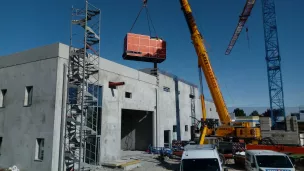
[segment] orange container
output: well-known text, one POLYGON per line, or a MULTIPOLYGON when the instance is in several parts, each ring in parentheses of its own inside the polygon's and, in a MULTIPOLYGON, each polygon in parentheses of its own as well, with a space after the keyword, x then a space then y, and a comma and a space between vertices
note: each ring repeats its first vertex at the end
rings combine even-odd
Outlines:
POLYGON ((149 62, 155 62, 159 63, 163 62, 166 58, 166 42, 163 40, 155 38, 151 38, 150 36, 137 34, 129 33, 126 34, 124 41, 124 47, 123 58, 126 60, 131 60, 149 62))

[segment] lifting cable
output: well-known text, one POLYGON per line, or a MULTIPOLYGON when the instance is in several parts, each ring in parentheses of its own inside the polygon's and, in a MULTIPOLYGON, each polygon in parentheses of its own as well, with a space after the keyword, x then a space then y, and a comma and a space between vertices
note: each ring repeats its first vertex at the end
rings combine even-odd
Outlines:
POLYGON ((248 27, 247 25, 246 30, 247 38, 248 46, 249 50, 250 48, 250 43, 249 39, 249 35, 248 31, 249 33, 248 27))
POLYGON ((148 0, 143 0, 143 5, 140 10, 134 22, 133 23, 131 28, 129 32, 131 32, 135 25, 143 9, 145 8, 146 12, 146 15, 148 23, 149 33, 151 37, 151 28, 150 23, 151 23, 153 30, 156 36, 157 37, 158 37, 156 31, 155 27, 154 26, 153 22, 148 9, 147 4, 148 0))

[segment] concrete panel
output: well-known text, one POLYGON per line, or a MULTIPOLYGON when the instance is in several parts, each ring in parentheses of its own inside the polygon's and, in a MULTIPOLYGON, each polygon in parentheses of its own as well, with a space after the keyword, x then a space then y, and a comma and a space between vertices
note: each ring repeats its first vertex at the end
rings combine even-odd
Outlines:
POLYGON ((219 119, 219 115, 218 114, 214 103, 210 101, 205 100, 207 101, 205 101, 206 109, 207 118, 219 119))
MULTIPOLYGON (((172 74, 162 75, 164 74, 159 73, 159 79, 160 85, 159 85, 158 120, 158 134, 159 142, 158 146, 163 146, 164 130, 171 130, 171 136, 174 140, 176 133, 173 133, 172 127, 176 124, 176 120, 175 97, 175 88, 173 79, 172 74), (170 93, 163 90, 164 85, 165 86, 170 88, 170 93)), ((179 81, 179 92, 180 90, 179 98, 180 120, 181 138, 186 140, 191 138, 190 132, 191 120, 189 116, 191 115, 191 100, 189 96, 190 92, 190 86, 184 81, 179 81), (185 125, 189 125, 189 136, 185 129, 185 125)), ((201 104, 199 95, 199 91, 196 87, 194 90, 195 94, 195 115, 198 120, 202 117, 201 104)), ((207 117, 212 118, 219 119, 218 115, 216 111, 214 103, 206 100, 207 117)), ((147 73, 151 73, 151 69, 147 68, 145 69, 141 69, 141 71, 147 73)))
MULTIPOLYGON (((206 112, 207 118, 215 119, 219 119, 219 116, 216 109, 215 105, 212 101, 206 100, 205 101, 206 112)), ((202 113, 201 102, 200 97, 197 97, 196 102, 197 106, 196 104, 196 108, 197 114, 196 115, 197 119, 201 119, 202 117, 202 113)))
POLYGON ((50 58, 57 58, 58 56, 59 43, 54 43, 56 44, 53 44, 45 46, 32 49, 26 51, 20 52, 6 56, 1 56, 0 59, 0 68, 2 68, 17 65, 24 64, 41 60, 49 59, 50 58))
POLYGON ((156 85, 156 79, 155 77, 144 73, 134 69, 128 67, 114 62, 108 60, 103 58, 100 58, 99 65, 102 70, 107 71, 111 73, 126 77, 128 77, 132 79, 134 79, 156 85))
POLYGON ((58 55, 59 57, 64 59, 67 60, 69 59, 69 46, 61 43, 59 43, 59 51, 58 55))
MULTIPOLYGON (((127 77, 118 73, 115 66, 115 73, 113 67, 111 72, 103 68, 102 67, 99 76, 99 81, 102 86, 103 84, 103 99, 102 106, 103 104, 102 113, 101 140, 101 161, 108 161, 115 160, 120 158, 121 138, 121 108, 136 110, 153 111, 155 114, 156 98, 155 85, 140 80, 135 76, 131 77, 127 77), (114 82, 125 82, 125 85, 119 86, 115 89, 110 89, 108 86, 109 81, 114 82), (130 98, 126 98, 125 93, 127 92, 132 93, 130 98)), ((135 70, 134 75, 139 72, 135 70)), ((117 65, 115 63, 113 65, 117 65)), ((132 73, 133 71, 129 72, 132 73)))
MULTIPOLYGON (((25 52, 24 57, 21 53, 19 54, 11 55, 12 61, 6 61, 7 66, 11 65, 10 67, 2 68, 0 70, 0 79, 4 81, 0 81, 0 89, 4 88, 7 89, 7 101, 5 108, 0 109, 0 116, 1 114, 4 123, 3 130, 2 154, 0 158, 0 162, 2 166, 9 166, 16 165, 24 170, 40 171, 41 170, 49 171, 53 170, 52 165, 53 155, 52 151, 53 147, 54 113, 55 107, 56 79, 57 75, 57 58, 54 58, 32 62, 17 66, 12 64, 17 63, 18 58, 26 57, 25 59, 21 59, 21 63, 43 58, 42 54, 44 50, 40 49, 35 49, 25 52), (35 152, 36 138, 44 138, 44 154, 43 161, 35 161, 35 152), (23 103, 25 92, 25 86, 33 86, 33 90, 32 105, 24 108, 23 103)), ((50 56, 56 55, 56 49, 57 45, 52 45, 45 50, 53 49, 50 56)), ((8 58, 1 60, 2 65, 3 61, 8 59, 8 58)))
MULTIPOLYGON (((52 167, 54 170, 58 170, 58 167, 62 168, 64 164, 63 160, 64 150, 64 146, 63 141, 64 143, 65 123, 66 110, 67 90, 67 82, 68 64, 68 60, 65 58, 58 58, 57 69, 56 91, 55 106, 54 116, 53 137, 53 149, 52 153, 53 158, 52 163, 52 167)), ((62 47, 62 45, 59 46, 62 47)))
POLYGON ((158 108, 158 114, 157 112, 158 118, 158 145, 160 146, 164 146, 164 130, 171 130, 172 136, 170 137, 174 137, 171 139, 177 138, 172 135, 174 135, 173 130, 173 125, 176 125, 176 116, 175 91, 175 87, 174 80, 170 77, 161 74, 159 75, 159 79, 158 108), (171 88, 169 92, 164 91, 164 87, 166 87, 171 88))
POLYGON ((141 81, 152 84, 156 84, 156 77, 154 76, 152 76, 149 74, 139 71, 138 74, 138 79, 141 81))
POLYGON ((288 145, 294 144, 292 145, 299 144, 299 136, 298 132, 294 132, 288 131, 288 132, 280 130, 273 130, 271 131, 262 131, 261 134, 263 138, 268 137, 270 137, 280 144, 284 144, 288 145))
POLYGON ((195 118, 200 120, 202 117, 202 109, 201 104, 200 95, 197 90, 195 90, 198 95, 198 96, 195 97, 195 105, 196 111, 195 109, 196 113, 196 114, 195 118))
POLYGON ((190 93, 191 87, 188 85, 182 82, 178 82, 179 86, 179 92, 180 90, 179 98, 180 106, 179 104, 180 110, 180 122, 181 136, 181 140, 190 140, 191 138, 191 129, 190 131, 191 123, 191 102, 190 93), (187 124, 188 129, 187 132, 185 128, 187 124))
POLYGON ((120 145, 121 131, 121 106, 118 95, 118 91, 117 90, 113 90, 114 94, 116 95, 112 96, 112 91, 108 88, 104 88, 103 91, 102 113, 101 133, 100 143, 100 161, 110 161, 119 159, 120 155, 120 149, 121 143, 120 145))

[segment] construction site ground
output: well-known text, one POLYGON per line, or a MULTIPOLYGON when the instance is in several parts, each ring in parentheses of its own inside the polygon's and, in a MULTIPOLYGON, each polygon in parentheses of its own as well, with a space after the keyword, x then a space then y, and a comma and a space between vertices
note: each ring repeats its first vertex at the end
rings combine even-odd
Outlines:
MULTIPOLYGON (((159 158, 159 155, 148 154, 148 153, 140 151, 123 151, 122 154, 122 159, 127 159, 140 160, 141 166, 137 168, 133 169, 133 171, 178 171, 179 169, 180 160, 178 159, 167 158, 163 159, 163 160, 159 158)), ((235 165, 233 159, 229 160, 227 160, 226 163, 225 167, 230 171, 245 171, 245 169, 240 166, 235 165)), ((113 168, 103 167, 103 169, 101 170, 108 171, 117 171, 122 170, 124 169, 118 168, 113 168)), ((299 171, 304 170, 304 168, 299 168, 295 171, 299 171)))

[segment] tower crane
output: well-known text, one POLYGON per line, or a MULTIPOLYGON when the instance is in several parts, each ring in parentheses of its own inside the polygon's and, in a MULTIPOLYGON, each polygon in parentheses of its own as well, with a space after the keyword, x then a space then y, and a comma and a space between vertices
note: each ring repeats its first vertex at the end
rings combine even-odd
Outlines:
MULTIPOLYGON (((283 89, 283 85, 281 67, 281 59, 279 47, 276 19, 275 4, 274 0, 261 0, 262 4, 264 35, 265 47, 267 68, 268 84, 269 91, 270 107, 272 121, 273 125, 277 120, 279 116, 285 116, 284 96, 283 89), (278 113, 276 117, 274 113, 275 109, 278 113)), ((256 1, 254 0, 247 0, 242 13, 239 20, 237 27, 229 44, 225 54, 229 55, 233 48, 241 32, 243 27, 251 13, 251 11, 256 1)))

